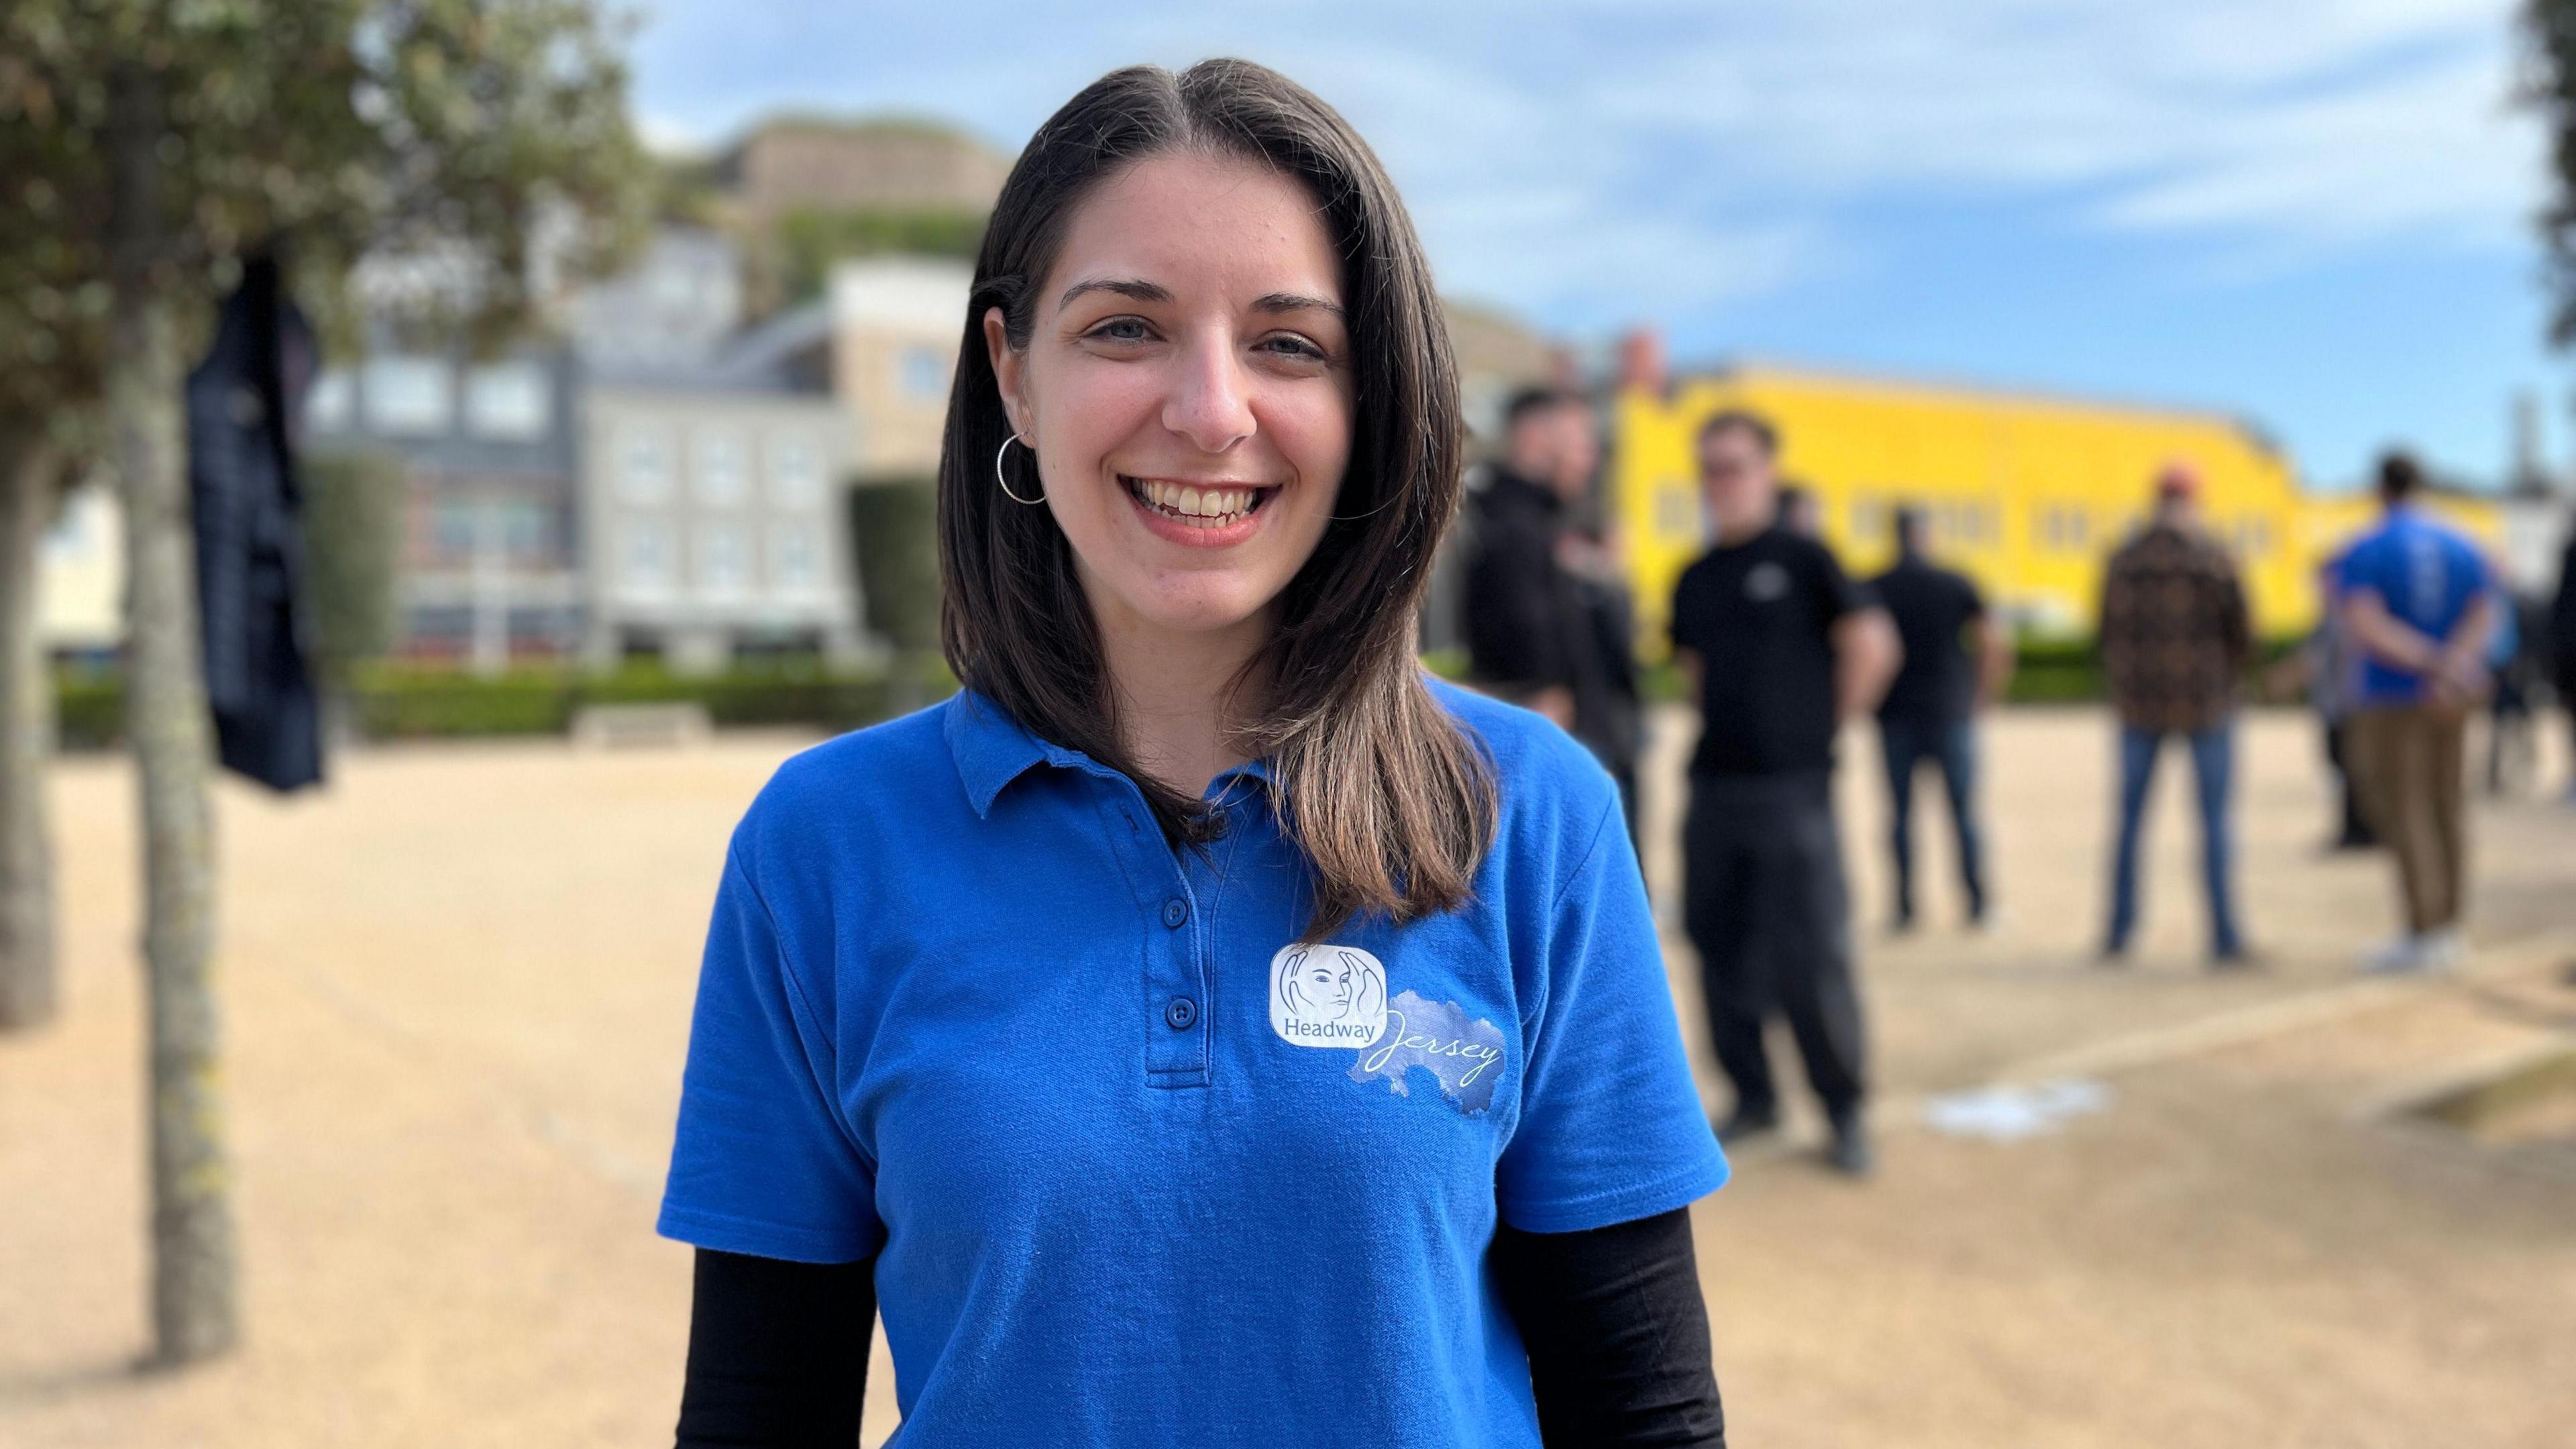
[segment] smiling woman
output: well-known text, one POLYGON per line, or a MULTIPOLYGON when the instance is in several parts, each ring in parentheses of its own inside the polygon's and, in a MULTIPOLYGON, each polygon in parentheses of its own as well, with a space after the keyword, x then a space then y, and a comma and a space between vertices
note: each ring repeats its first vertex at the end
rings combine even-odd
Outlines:
POLYGON ((1434 548, 1460 496, 1456 378, 1427 263, 1399 200, 1363 141, 1313 96, 1258 66, 1213 60, 1180 77, 1144 68, 1106 76, 1042 127, 1006 184, 985 237, 949 419, 941 486, 946 645, 957 674, 1037 733, 1137 776, 1156 820, 1176 842, 1202 838, 1197 788, 1226 763, 1268 758, 1313 866, 1318 890, 1310 940, 1369 908, 1409 918, 1455 905, 1493 833, 1493 790, 1485 763, 1433 701, 1414 663, 1416 616, 1434 548), (1022 473, 1044 488, 1045 510, 1022 508, 982 478, 981 460, 997 457, 1010 493, 1034 497, 1022 473))
POLYGON ((714 911, 661 1230, 700 1247, 682 1444, 850 1443, 872 1310, 882 1309, 908 1444, 1718 1445, 1722 1434, 1685 1208, 1726 1176, 1683 1058, 1653 923, 1610 780, 1587 752, 1535 715, 1433 684, 1414 660, 1415 620, 1434 548, 1459 499, 1457 386, 1427 267, 1405 211, 1366 145, 1318 98, 1258 65, 1214 60, 1180 73, 1126 69, 1091 85, 1037 132, 1003 188, 978 261, 940 465, 943 644, 965 690, 933 710, 821 745, 783 766, 736 832, 714 911), (1330 1363, 1323 1385, 1281 1368, 1330 1363))

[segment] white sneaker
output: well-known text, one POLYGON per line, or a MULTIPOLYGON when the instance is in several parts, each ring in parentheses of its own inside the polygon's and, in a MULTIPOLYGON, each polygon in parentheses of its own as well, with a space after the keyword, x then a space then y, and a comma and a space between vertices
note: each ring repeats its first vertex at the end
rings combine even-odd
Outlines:
POLYGON ((2467 954, 2465 943, 2456 927, 2445 927, 2425 934, 2420 940, 2420 957, 2418 968, 2425 971, 2445 971, 2457 967, 2467 954))
POLYGON ((2400 936, 2365 956, 2359 968, 2364 974, 2406 974, 2424 967, 2426 938, 2408 934, 2400 936))

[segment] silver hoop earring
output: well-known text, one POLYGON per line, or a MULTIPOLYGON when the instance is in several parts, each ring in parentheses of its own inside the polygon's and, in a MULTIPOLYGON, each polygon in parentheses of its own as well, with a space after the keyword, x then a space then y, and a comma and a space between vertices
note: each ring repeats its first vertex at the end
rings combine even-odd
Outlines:
POLYGON ((1009 447, 1019 440, 1015 433, 1009 433, 1005 438, 996 456, 995 469, 997 483, 1003 492, 1014 501, 1026 505, 1037 505, 1045 501, 1042 489, 1039 498, 1024 498, 1009 488, 1003 465, 1009 447))

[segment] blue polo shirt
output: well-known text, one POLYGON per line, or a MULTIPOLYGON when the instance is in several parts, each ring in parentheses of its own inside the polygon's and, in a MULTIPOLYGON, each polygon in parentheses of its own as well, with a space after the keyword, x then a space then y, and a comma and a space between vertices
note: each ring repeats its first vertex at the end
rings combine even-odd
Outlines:
MULTIPOLYGON (((2492 587, 2489 565, 2481 551, 2461 533, 2429 517, 2413 505, 2390 508, 2380 525, 2362 536, 2348 549, 2338 568, 2339 590, 2367 589, 2378 595, 2392 616, 2436 640, 2446 639, 2474 602, 2492 587)), ((2427 698, 2427 679, 2362 651, 2358 701, 2364 707, 2412 704, 2427 698)))
POLYGON ((784 764, 733 835, 706 948, 660 1232, 710 1249, 820 1263, 876 1256, 875 1280, 909 1446, 1231 1444, 1537 1446, 1524 1346, 1485 1266, 1498 1221, 1541 1233, 1602 1227, 1690 1204, 1727 1176, 1685 1063, 1658 943, 1612 782, 1584 749, 1531 713, 1438 685, 1440 701, 1490 749, 1501 785, 1500 833, 1462 910, 1399 928, 1363 921, 1301 948, 1312 887, 1269 807, 1258 763, 1211 782, 1226 829, 1205 854, 1168 848, 1129 778, 1036 737, 976 694, 805 751, 784 764))

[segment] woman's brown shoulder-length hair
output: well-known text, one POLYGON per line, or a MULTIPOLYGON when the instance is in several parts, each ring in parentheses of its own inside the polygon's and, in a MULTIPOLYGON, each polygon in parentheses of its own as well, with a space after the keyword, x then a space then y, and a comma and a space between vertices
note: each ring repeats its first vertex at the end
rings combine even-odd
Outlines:
POLYGON ((1069 544, 1045 507, 1014 504, 997 489, 994 461, 1009 428, 981 331, 986 309, 1001 307, 1011 346, 1027 346, 1038 298, 1074 207, 1106 178, 1148 156, 1180 150, 1212 150, 1268 165, 1308 187, 1342 265, 1357 405, 1348 468, 1323 541, 1279 597, 1279 630, 1252 672, 1268 682, 1267 707, 1245 727, 1241 749, 1271 762, 1273 801, 1314 871, 1315 907, 1305 938, 1317 941, 1361 913, 1405 921, 1459 906, 1495 833, 1498 810, 1491 762, 1430 694, 1416 658, 1416 619, 1436 546, 1459 501, 1461 428, 1455 364, 1426 259, 1399 197, 1366 143, 1321 99, 1265 66, 1215 58, 1176 74, 1153 66, 1121 69, 1084 88, 1037 131, 1003 185, 979 252, 947 417, 939 477, 943 649, 955 674, 1037 734, 1133 776, 1171 840, 1201 842, 1211 828, 1201 802, 1144 776, 1124 744, 1093 617, 1077 579, 1069 544))

